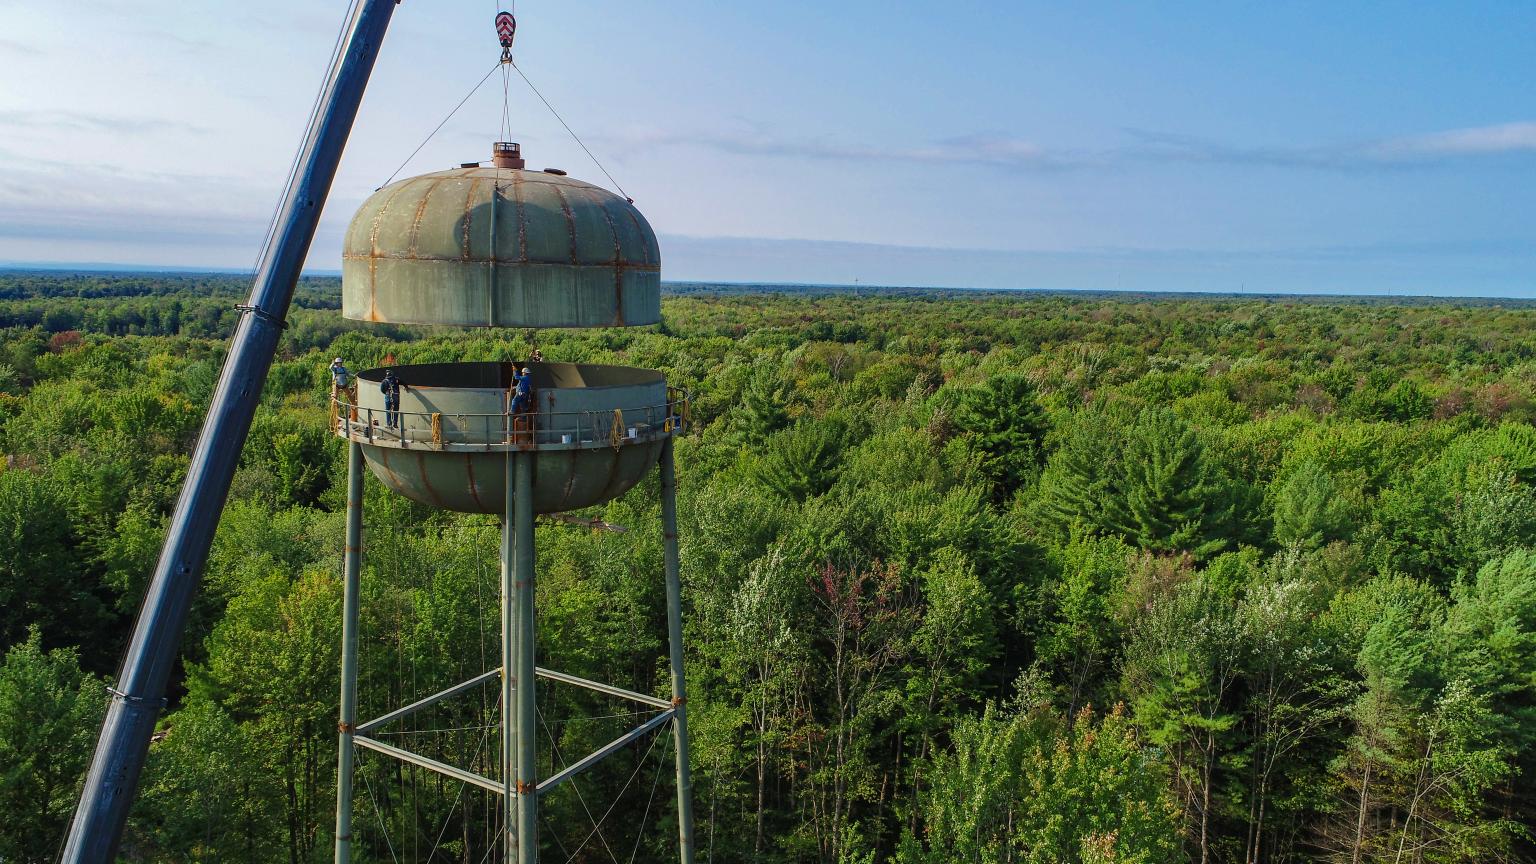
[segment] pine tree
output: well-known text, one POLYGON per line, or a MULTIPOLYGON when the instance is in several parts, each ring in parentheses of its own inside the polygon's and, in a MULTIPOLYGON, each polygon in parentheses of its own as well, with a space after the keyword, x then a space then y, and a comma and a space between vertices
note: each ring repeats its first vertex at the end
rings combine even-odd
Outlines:
POLYGON ((766 452, 754 470, 754 477, 767 488, 784 498, 800 503, 826 492, 835 483, 840 472, 842 455, 848 443, 849 431, 845 424, 834 418, 806 421, 773 436, 765 447, 766 452))
POLYGON ((774 433, 786 427, 790 423, 787 411, 788 389, 777 369, 761 367, 755 370, 743 391, 739 407, 733 414, 750 442, 761 443, 774 433))
POLYGON ((1283 546, 1293 546, 1308 550, 1319 548, 1327 542, 1345 536, 1348 530, 1349 516, 1346 504, 1340 499, 1330 476, 1320 465, 1310 460, 1299 465, 1275 490, 1272 510, 1275 540, 1283 546))
POLYGON ((971 436, 971 445, 981 456, 980 467, 993 483, 994 497, 1004 500, 1024 484, 1037 471, 1042 460, 1042 443, 1048 428, 1047 419, 1037 400, 1036 389, 1028 379, 1019 375, 1003 375, 989 379, 984 385, 961 394, 954 416, 956 427, 971 436))
POLYGON ((1108 518, 1120 534, 1143 549, 1162 552, 1188 551, 1202 558, 1219 551, 1229 541, 1232 503, 1230 491, 1215 466, 1208 462, 1196 432, 1170 411, 1149 408, 1141 413, 1133 426, 1121 462, 1121 496, 1110 497, 1108 518))
POLYGON ((1132 418, 1119 410, 1093 408, 1077 413, 1059 434, 1057 448, 1050 458, 1039 484, 1038 507, 1044 521, 1054 526, 1063 538, 1079 533, 1112 533, 1114 525, 1109 513, 1124 509, 1110 502, 1124 494, 1121 479, 1125 443, 1132 418))

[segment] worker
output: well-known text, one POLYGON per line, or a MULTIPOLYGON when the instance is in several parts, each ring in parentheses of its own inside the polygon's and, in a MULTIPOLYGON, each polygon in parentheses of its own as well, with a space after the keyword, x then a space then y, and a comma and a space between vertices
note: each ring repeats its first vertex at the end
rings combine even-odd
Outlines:
POLYGON ((341 357, 336 357, 328 369, 332 379, 332 399, 333 403, 338 401, 340 396, 347 396, 349 404, 355 402, 355 395, 350 388, 351 374, 345 365, 341 357))
POLYGON ((534 348, 530 356, 530 362, 543 362, 543 356, 541 350, 537 348, 534 348))
POLYGON ((512 402, 509 411, 513 414, 519 414, 528 410, 531 397, 531 374, 529 368, 525 366, 521 368, 520 373, 513 376, 515 388, 512 402))
POLYGON ((386 415, 386 425, 392 428, 397 427, 399 423, 399 396, 401 383, 392 370, 386 370, 380 388, 384 396, 386 415))

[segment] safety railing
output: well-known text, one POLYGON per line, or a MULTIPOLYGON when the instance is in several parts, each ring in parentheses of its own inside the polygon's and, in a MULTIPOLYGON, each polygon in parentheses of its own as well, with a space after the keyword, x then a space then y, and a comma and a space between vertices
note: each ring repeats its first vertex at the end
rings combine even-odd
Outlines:
POLYGON ((332 427, 338 436, 382 446, 452 450, 556 449, 588 449, 601 446, 621 447, 627 444, 644 443, 685 431, 690 423, 689 393, 669 387, 667 402, 657 405, 597 410, 555 412, 534 409, 520 412, 485 413, 396 411, 351 404, 342 392, 331 397, 332 427))

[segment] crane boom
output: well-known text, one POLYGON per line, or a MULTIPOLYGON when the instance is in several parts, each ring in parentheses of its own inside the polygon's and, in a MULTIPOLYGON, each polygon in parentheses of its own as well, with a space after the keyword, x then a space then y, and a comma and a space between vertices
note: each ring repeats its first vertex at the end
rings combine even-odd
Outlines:
POLYGON ((225 361, 180 494, 163 547, 126 652, 61 858, 67 864, 107 864, 114 860, 183 633, 188 610, 195 595, 238 460, 275 353, 279 336, 326 198, 397 0, 357 0, 343 43, 333 59, 282 201, 270 244, 264 250, 225 361))

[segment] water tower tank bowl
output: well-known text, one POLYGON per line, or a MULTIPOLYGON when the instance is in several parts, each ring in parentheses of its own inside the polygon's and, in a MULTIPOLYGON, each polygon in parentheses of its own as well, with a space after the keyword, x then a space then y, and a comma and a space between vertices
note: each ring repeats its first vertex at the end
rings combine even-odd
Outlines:
POLYGON ((668 388, 661 372, 631 367, 561 363, 527 363, 533 378, 533 400, 526 413, 508 413, 514 363, 480 362, 389 366, 401 383, 399 411, 387 413, 381 388, 385 367, 359 373, 355 407, 343 396, 333 404, 333 427, 339 436, 359 442, 371 471, 390 489, 429 506, 462 512, 501 513, 505 508, 506 453, 534 451, 534 509, 540 513, 562 512, 603 503, 628 491, 656 463, 666 438, 679 432, 687 416, 686 398, 668 388))

